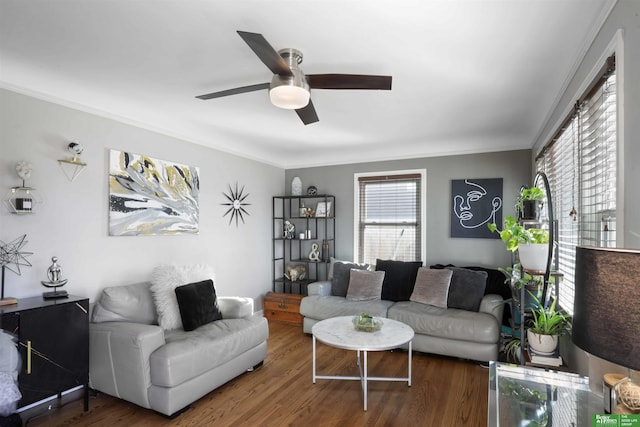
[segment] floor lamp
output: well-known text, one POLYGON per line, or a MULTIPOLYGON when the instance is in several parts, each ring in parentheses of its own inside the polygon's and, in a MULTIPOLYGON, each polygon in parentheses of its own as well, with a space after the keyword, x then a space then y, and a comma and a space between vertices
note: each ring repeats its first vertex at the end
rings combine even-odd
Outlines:
POLYGON ((616 392, 618 397, 630 411, 640 411, 640 386, 631 371, 640 371, 640 250, 586 247, 579 245, 576 249, 575 278, 575 296, 572 339, 577 346, 589 353, 628 369, 628 378, 616 384, 616 392))

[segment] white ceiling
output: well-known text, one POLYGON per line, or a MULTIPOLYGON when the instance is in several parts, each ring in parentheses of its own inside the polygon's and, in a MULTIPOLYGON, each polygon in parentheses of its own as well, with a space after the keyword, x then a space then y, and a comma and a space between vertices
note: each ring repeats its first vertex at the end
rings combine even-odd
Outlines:
POLYGON ((366 161, 531 148, 552 108, 615 0, 356 0, 327 1, 309 0, 0 0, 0 83, 2 87, 110 117, 201 144, 287 168, 366 161), (196 95, 269 81, 272 74, 237 34, 236 30, 262 33, 276 50, 290 46, 304 52, 303 70, 308 74, 333 73, 393 75, 393 91, 313 90, 312 97, 320 121, 305 127, 294 112, 271 106, 267 90, 204 101, 196 99, 196 95))

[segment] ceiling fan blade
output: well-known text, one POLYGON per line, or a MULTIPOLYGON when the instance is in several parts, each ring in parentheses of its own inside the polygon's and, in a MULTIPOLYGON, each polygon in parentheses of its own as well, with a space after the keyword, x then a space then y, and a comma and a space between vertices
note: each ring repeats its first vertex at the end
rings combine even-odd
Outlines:
POLYGON ((352 89, 375 90, 391 90, 392 76, 361 75, 345 74, 307 74, 306 77, 310 87, 314 89, 352 89))
POLYGON ((319 121, 318 117, 312 102, 310 98, 308 105, 304 107, 295 110, 297 114, 305 125, 308 125, 319 121))
POLYGON ((286 76, 294 76, 288 64, 266 40, 261 34, 240 31, 236 31, 266 66, 275 74, 286 76))
POLYGON ((264 89, 269 89, 271 83, 263 83, 247 86, 221 91, 198 96, 195 97, 199 99, 205 100, 227 96, 232 95, 249 92, 256 91, 264 89))

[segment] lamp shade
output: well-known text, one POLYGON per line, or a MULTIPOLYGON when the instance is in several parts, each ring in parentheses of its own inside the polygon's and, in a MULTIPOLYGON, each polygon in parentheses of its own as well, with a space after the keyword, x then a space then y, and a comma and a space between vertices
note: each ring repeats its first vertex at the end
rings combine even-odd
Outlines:
POLYGON ((269 96, 272 104, 280 108, 287 109, 299 109, 308 105, 310 97, 309 85, 302 71, 297 68, 297 60, 287 54, 285 58, 290 60, 290 66, 291 76, 274 74, 270 85, 269 96))
POLYGON ((299 109, 304 107, 309 103, 310 93, 302 87, 287 85, 282 85, 270 89, 269 93, 272 104, 280 108, 287 109, 299 109))
POLYGON ((575 279, 575 297, 572 334, 572 340, 579 347, 591 354, 631 369, 640 370, 640 250, 601 248, 578 246, 576 250, 575 279))

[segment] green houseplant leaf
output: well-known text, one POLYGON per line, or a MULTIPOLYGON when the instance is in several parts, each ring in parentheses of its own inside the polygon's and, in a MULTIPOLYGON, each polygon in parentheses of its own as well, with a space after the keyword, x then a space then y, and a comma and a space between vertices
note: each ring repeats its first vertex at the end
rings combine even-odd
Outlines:
POLYGON ((562 312, 561 310, 556 309, 557 300, 554 299, 550 306, 547 309, 536 296, 532 294, 532 296, 536 304, 532 312, 532 320, 529 328, 533 333, 545 335, 560 335, 569 330, 571 316, 562 312))
POLYGON ((494 223, 487 224, 488 228, 493 232, 499 232, 500 238, 506 245, 507 250, 515 252, 521 244, 544 244, 549 242, 549 231, 544 229, 534 228, 526 228, 517 221, 513 216, 507 215, 504 219, 504 225, 502 230, 498 230, 497 225, 494 223))
POLYGON ((532 188, 522 187, 520 194, 517 199, 516 206, 519 212, 523 212, 523 201, 537 201, 542 202, 546 196, 545 191, 537 187, 530 187, 532 188))
POLYGON ((541 201, 545 199, 545 192, 541 189, 537 187, 532 187, 530 188, 523 188, 521 192, 520 198, 524 201, 529 200, 541 201))

